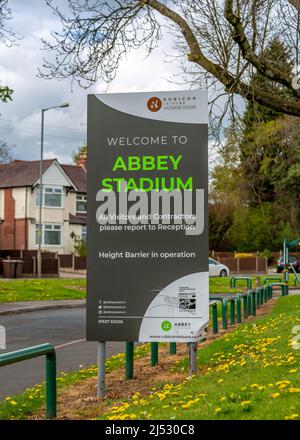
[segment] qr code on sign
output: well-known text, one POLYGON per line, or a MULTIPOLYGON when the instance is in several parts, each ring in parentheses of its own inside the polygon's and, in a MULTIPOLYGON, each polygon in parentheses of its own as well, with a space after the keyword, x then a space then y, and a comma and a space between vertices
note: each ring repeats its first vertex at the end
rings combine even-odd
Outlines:
POLYGON ((190 294, 180 293, 179 296, 179 310, 185 311, 189 310, 191 311, 195 311, 196 309, 196 294, 190 294))

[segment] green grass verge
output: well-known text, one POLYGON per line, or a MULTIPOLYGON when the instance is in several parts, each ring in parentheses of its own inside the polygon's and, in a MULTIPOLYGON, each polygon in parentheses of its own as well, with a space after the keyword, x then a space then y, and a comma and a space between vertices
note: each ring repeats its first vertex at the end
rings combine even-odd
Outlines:
MULTIPOLYGON (((165 383, 152 390, 148 396, 142 397, 137 393, 129 400, 115 406, 101 418, 112 420, 143 419, 201 419, 228 419, 232 420, 249 419, 300 419, 300 351, 293 348, 293 327, 300 324, 300 296, 281 297, 269 316, 241 325, 235 330, 198 351, 199 376, 184 380, 181 384, 165 383)), ((187 372, 187 359, 175 365, 174 370, 187 372)))
POLYGON ((86 279, 52 279, 44 279, 40 280, 36 279, 16 280, 0 280, 0 302, 34 301, 35 300, 52 300, 75 299, 80 299, 85 298, 85 293, 86 279))
MULTIPOLYGON (((247 291, 246 281, 238 281, 236 289, 231 289, 229 285, 230 285, 230 277, 211 277, 209 280, 209 289, 211 294, 218 293, 233 293, 247 291)), ((262 275, 257 277, 255 276, 251 277, 253 289, 255 286, 255 282, 258 277, 262 286, 264 277, 274 277, 283 279, 283 274, 273 274, 271 275, 262 275)), ((294 274, 289 274, 289 284, 292 288, 294 285, 294 281, 295 277, 294 274)), ((244 276, 242 275, 236 275, 239 276, 244 276)))
MULTIPOLYGON (((85 291, 86 283, 86 279, 58 279, 44 279, 40 280, 36 279, 8 280, 0 280, 0 302, 32 301, 39 300, 50 300, 73 299, 83 299, 86 295, 85 291)), ((210 280, 210 294, 225 293, 233 293, 246 291, 245 282, 239 282, 237 289, 231 289, 229 286, 229 278, 212 277, 210 280)), ((290 275, 290 285, 293 286, 294 275, 290 275)), ((261 276, 261 284, 263 281, 263 276, 261 276)), ((253 277, 253 284, 254 286, 255 277, 253 277)))
MULTIPOLYGON (((26 390, 24 393, 14 396, 8 396, 0 405, 0 420, 17 419, 26 419, 33 413, 45 407, 45 383, 38 384, 34 387, 26 390)), ((58 394, 65 388, 86 379, 93 377, 97 374, 97 368, 95 365, 88 368, 72 373, 67 373, 61 372, 57 380, 57 384, 58 394)), ((125 364, 125 353, 120 353, 111 357, 106 360, 106 371, 108 373, 117 369, 124 368, 125 364)), ((149 352, 150 344, 144 344, 136 347, 134 353, 136 359, 146 356, 149 352)))

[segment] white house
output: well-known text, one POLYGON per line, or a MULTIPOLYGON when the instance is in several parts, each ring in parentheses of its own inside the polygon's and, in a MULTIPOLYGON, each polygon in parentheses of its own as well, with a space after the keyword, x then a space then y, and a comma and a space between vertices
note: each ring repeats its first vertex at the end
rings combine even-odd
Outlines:
MULTIPOLYGON (((73 252, 75 235, 86 239, 86 209, 87 205, 86 190, 86 174, 85 161, 81 161, 81 165, 62 165, 55 159, 43 161, 43 179, 42 230, 42 249, 62 254, 73 252)), ((0 164, 0 249, 10 250, 12 249, 33 250, 38 248, 39 214, 39 161, 14 161, 8 164, 0 164)))

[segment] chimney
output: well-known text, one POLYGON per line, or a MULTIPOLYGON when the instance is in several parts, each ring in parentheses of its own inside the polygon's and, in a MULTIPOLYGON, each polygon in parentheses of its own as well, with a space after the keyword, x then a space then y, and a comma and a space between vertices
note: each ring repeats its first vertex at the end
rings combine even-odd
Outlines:
POLYGON ((87 168, 87 153, 85 152, 81 152, 78 159, 77 158, 76 165, 82 167, 86 172, 87 168))

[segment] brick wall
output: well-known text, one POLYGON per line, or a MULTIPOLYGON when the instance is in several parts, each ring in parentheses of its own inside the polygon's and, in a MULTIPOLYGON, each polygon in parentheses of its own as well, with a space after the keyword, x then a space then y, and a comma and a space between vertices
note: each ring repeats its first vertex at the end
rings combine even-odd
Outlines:
POLYGON ((22 250, 26 249, 27 245, 27 220, 25 219, 16 219, 15 222, 15 249, 19 249, 22 250))
POLYGON ((12 188, 4 189, 4 222, 0 226, 0 249, 12 250, 15 249, 26 249, 27 243, 27 221, 24 219, 15 219, 15 201, 13 197, 12 188))
POLYGON ((1 225, 1 230, 0 239, 1 237, 0 245, 2 249, 7 249, 7 250, 15 248, 15 235, 14 231, 15 227, 15 201, 12 195, 12 190, 13 189, 9 188, 4 190, 4 221, 1 225))

